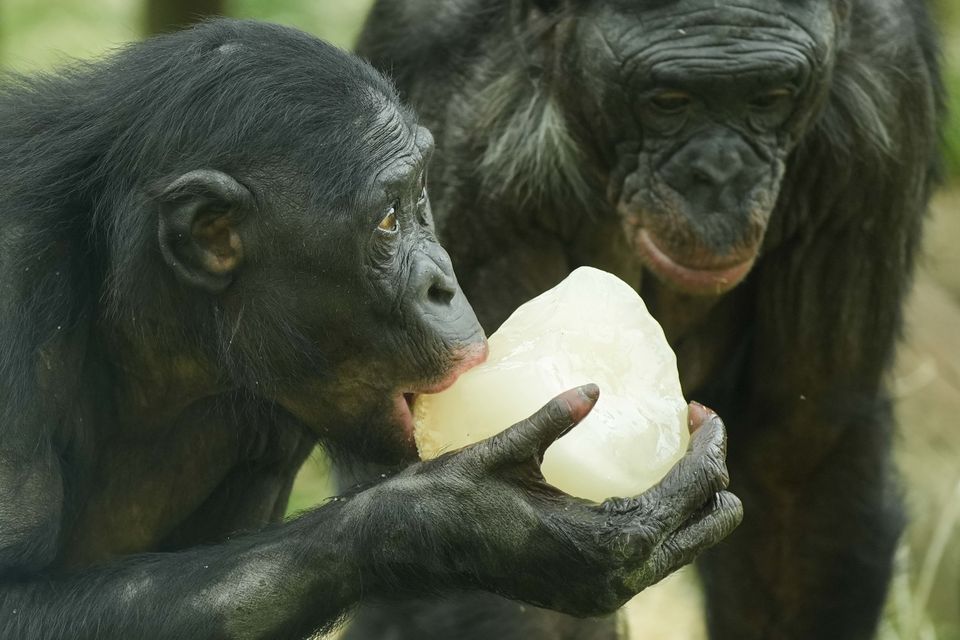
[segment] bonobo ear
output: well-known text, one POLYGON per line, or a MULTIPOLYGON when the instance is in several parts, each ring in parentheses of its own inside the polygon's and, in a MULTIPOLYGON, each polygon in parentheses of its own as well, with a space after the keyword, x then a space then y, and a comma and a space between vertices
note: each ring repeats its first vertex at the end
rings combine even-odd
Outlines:
POLYGON ((228 287, 243 259, 243 245, 236 223, 251 208, 253 200, 249 191, 229 175, 216 170, 202 169, 184 174, 168 185, 160 195, 159 226, 159 244, 164 259, 181 281, 212 293, 220 293, 228 287))

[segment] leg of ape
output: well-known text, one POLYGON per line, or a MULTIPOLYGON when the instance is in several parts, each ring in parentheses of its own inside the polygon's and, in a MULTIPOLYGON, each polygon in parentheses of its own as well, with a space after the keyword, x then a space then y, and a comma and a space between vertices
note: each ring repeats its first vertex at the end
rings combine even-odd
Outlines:
MULTIPOLYGON (((708 624, 711 638, 718 640, 780 640, 821 639, 866 640, 874 637, 892 569, 892 560, 902 522, 887 446, 887 428, 882 421, 848 426, 827 455, 801 473, 789 462, 804 457, 803 438, 761 437, 755 443, 731 436, 731 483, 743 500, 746 512, 742 526, 720 546, 702 556, 699 565, 707 593, 708 624)), ((809 425, 812 431, 825 425, 809 425)))

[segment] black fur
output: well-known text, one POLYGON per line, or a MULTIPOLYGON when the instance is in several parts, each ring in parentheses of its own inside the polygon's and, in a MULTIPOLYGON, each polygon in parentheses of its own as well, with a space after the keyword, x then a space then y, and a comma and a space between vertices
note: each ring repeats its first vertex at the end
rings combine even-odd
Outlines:
POLYGON ((546 446, 589 411, 598 395, 590 386, 564 394, 527 421, 487 441, 427 463, 417 463, 405 395, 442 386, 486 353, 482 332, 435 234, 423 177, 433 142, 384 77, 356 58, 295 30, 241 21, 216 21, 126 48, 100 63, 80 63, 55 75, 4 78, 0 94, 0 639, 297 638, 334 627, 357 604, 480 589, 582 615, 607 612, 727 535, 740 522, 739 502, 726 491, 723 423, 704 414, 689 456, 654 495, 597 506, 565 496, 543 483, 538 464, 546 446), (318 441, 341 458, 382 465, 389 473, 286 522, 281 522, 296 471, 318 441))
MULTIPOLYGON (((890 462, 891 410, 882 379, 893 358, 931 189, 936 181, 938 133, 944 107, 936 40, 923 0, 761 3, 565 1, 500 0, 482 1, 382 0, 375 5, 357 50, 390 74, 436 135, 438 151, 431 177, 439 231, 454 260, 463 286, 487 331, 494 330, 518 304, 551 286, 581 263, 605 268, 634 283, 662 324, 678 355, 685 392, 717 409, 731 426, 730 468, 746 509, 745 525, 699 564, 708 595, 707 619, 713 638, 870 638, 875 630, 903 520, 890 462), (807 54, 808 82, 799 84, 796 110, 768 143, 756 132, 748 144, 782 154, 782 180, 762 195, 774 205, 751 272, 739 286, 691 292, 650 272, 650 264, 633 246, 635 223, 617 216, 618 208, 640 202, 641 227, 653 225, 675 257, 707 265, 729 255, 742 255, 730 214, 719 217, 687 191, 657 201, 654 184, 673 152, 687 143, 686 130, 656 138, 645 91, 656 80, 620 72, 640 58, 620 55, 632 47, 655 58, 656 49, 695 35, 702 38, 670 56, 700 63, 696 86, 677 79, 680 89, 704 100, 736 87, 724 108, 749 97, 750 86, 730 66, 804 41, 779 60, 788 64, 807 54), (690 50, 761 35, 761 22, 774 36, 719 63, 718 48, 695 58, 690 50)), ((740 130, 725 110, 704 115, 703 126, 740 130)), ((511 605, 504 603, 503 634, 518 622, 511 605)), ((692 158, 721 153, 703 142, 692 158)))

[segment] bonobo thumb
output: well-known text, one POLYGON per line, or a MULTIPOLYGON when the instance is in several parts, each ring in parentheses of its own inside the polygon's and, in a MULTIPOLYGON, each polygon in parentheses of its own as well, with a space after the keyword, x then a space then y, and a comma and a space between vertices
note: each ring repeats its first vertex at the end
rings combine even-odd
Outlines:
POLYGON ((556 440, 564 435, 587 416, 599 399, 599 388, 594 384, 588 384, 567 391, 555 397, 530 417, 520 422, 496 436, 495 444, 503 459, 518 462, 526 462, 533 458, 540 463, 547 448, 556 440))

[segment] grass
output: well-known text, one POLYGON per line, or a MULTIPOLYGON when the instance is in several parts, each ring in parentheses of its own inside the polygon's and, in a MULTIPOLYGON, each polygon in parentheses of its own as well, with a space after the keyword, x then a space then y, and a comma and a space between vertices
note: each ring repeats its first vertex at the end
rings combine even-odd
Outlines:
POLYGON ((955 640, 960 638, 960 626, 954 623, 939 623, 934 621, 929 612, 935 582, 949 544, 960 534, 960 480, 958 480, 951 495, 951 500, 947 503, 936 524, 929 543, 923 554, 918 554, 916 549, 905 543, 900 545, 896 558, 897 572, 891 585, 884 617, 877 640, 955 640))

